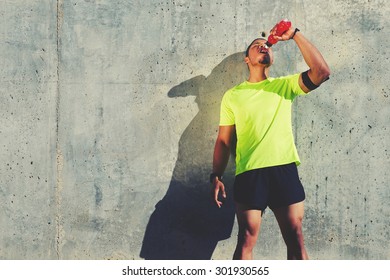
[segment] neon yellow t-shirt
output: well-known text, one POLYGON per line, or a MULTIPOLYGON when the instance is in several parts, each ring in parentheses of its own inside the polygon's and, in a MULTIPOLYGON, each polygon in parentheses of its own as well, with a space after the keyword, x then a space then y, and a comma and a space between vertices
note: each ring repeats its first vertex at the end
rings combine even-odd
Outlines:
POLYGON ((254 169, 280 165, 294 162, 299 165, 300 161, 295 144, 292 130, 291 113, 292 102, 297 95, 305 94, 298 84, 299 74, 276 78, 269 78, 263 81, 256 83, 244 82, 227 91, 224 95, 221 103, 220 122, 220 126, 235 125, 237 137, 236 158, 236 175, 254 169))

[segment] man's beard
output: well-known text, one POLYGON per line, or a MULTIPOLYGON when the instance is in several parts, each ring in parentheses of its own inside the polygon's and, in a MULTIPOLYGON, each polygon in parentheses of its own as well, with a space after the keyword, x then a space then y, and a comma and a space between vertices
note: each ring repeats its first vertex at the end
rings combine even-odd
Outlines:
POLYGON ((268 53, 264 55, 263 59, 259 61, 260 64, 267 65, 269 66, 271 61, 269 54, 268 53))

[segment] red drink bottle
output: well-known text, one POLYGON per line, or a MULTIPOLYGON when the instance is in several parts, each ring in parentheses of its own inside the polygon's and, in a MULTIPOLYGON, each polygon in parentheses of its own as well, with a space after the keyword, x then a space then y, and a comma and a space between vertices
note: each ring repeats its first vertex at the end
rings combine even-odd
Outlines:
MULTIPOLYGON (((285 19, 281 21, 275 26, 275 34, 276 36, 280 36, 291 27, 291 21, 287 20, 289 19, 285 19)), ((279 41, 273 36, 275 35, 270 34, 268 37, 266 44, 269 47, 273 46, 272 45, 277 43, 279 41)))

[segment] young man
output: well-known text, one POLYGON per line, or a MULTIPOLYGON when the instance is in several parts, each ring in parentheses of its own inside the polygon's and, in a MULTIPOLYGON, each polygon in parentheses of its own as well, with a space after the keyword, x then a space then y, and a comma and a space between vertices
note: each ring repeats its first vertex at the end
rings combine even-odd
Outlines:
MULTIPOLYGON (((255 39, 247 48, 245 60, 249 69, 249 76, 248 80, 227 91, 221 102, 220 124, 213 157, 213 172, 210 176, 210 181, 214 187, 214 199, 218 207, 222 206, 221 196, 226 198, 225 187, 222 181, 222 175, 228 162, 233 134, 237 135, 236 158, 236 176, 234 184, 234 198, 236 205, 236 212, 239 228, 238 240, 233 259, 253 259, 253 250, 259 234, 262 215, 267 206, 273 211, 281 230, 287 249, 287 259, 307 259, 302 230, 302 221, 304 213, 304 204, 305 194, 299 178, 296 166, 300 163, 293 137, 291 119, 291 109, 293 100, 297 96, 310 92, 327 80, 330 74, 329 67, 316 47, 306 39, 299 29, 292 27, 276 39, 280 41, 294 40, 300 50, 309 70, 298 74, 277 78, 268 78, 268 69, 273 63, 273 50, 265 45, 266 40, 262 38, 255 39)), ((270 34, 275 34, 273 29, 270 34)))

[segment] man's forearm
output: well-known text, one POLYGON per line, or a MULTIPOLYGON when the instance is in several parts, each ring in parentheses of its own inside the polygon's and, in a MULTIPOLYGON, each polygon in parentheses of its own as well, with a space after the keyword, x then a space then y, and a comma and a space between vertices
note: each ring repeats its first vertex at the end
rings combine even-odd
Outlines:
POLYGON ((230 154, 230 147, 220 140, 217 140, 215 146, 213 158, 213 173, 220 175, 224 173, 226 167, 229 160, 230 154))

